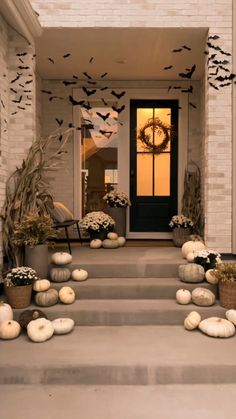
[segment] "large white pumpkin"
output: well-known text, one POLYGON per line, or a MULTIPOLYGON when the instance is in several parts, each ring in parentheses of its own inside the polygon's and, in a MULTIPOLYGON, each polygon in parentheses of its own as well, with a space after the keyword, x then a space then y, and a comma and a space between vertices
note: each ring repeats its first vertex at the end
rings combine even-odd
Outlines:
POLYGON ((102 240, 98 239, 94 239, 90 241, 90 248, 95 249, 101 248, 102 246, 102 240))
POLYGON ((64 304, 71 304, 75 301, 76 297, 75 292, 71 287, 65 286, 66 287, 62 287, 59 291, 59 297, 60 301, 64 304))
POLYGON ((103 248, 108 249, 114 249, 119 247, 119 245, 118 240, 105 239, 102 244, 103 248))
POLYGON ((201 319, 201 317, 199 313, 195 311, 191 311, 188 316, 185 318, 184 322, 184 326, 186 330, 193 330, 197 328, 200 323, 201 319))
POLYGON ((189 264, 179 265, 178 272, 180 280, 184 282, 193 283, 197 283, 203 281, 205 277, 205 273, 204 268, 200 265, 193 263, 189 264))
POLYGON ((233 336, 235 333, 235 326, 229 321, 228 320, 217 317, 211 317, 201 321, 199 325, 199 329, 204 333, 208 335, 208 336, 215 337, 227 338, 233 336))
POLYGON ((2 322, 0 326, 0 338, 6 340, 13 339, 19 336, 20 332, 21 332, 21 328, 20 324, 16 321, 12 320, 5 320, 7 321, 2 322))
POLYGON ((13 311, 10 305, 6 303, 2 302, 0 302, 0 324, 5 321, 12 320, 13 318, 13 311))
POLYGON ((72 262, 72 255, 70 253, 64 252, 55 252, 51 257, 52 264, 53 263, 57 265, 64 265, 68 264, 72 262))
POLYGON ((176 293, 176 299, 179 304, 185 305, 190 303, 191 299, 191 292, 189 290, 183 289, 179 289, 176 293))
POLYGON ((43 342, 51 338, 54 332, 54 329, 52 323, 48 320, 44 318, 38 318, 40 319, 33 320, 28 324, 27 329, 27 333, 29 338, 34 342, 43 342))
POLYGON ((77 281, 83 281, 87 280, 88 276, 88 272, 86 270, 82 269, 76 269, 74 270, 73 270, 71 274, 72 280, 77 281))
POLYGON ((198 240, 192 240, 185 242, 182 247, 182 254, 184 258, 187 258, 188 253, 196 251, 205 249, 206 247, 202 241, 198 240))
POLYGON ((119 246, 122 247, 124 246, 126 242, 126 238, 122 236, 119 236, 117 240, 118 240, 119 246))
POLYGON ((58 318, 54 320, 53 319, 52 323, 54 330, 54 334, 56 334, 60 335, 70 333, 74 327, 75 322, 74 321, 73 319, 69 318, 58 318))

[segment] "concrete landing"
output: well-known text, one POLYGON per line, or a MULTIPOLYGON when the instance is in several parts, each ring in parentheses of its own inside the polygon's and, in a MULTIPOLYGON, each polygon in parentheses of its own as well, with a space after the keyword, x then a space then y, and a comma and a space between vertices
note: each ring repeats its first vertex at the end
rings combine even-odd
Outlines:
POLYGON ((0 386, 1 402, 1 419, 43 419, 127 419, 235 419, 236 403, 235 395, 236 389, 236 384, 224 384, 222 385, 187 385, 131 386, 58 386, 52 385, 40 386, 36 385, 31 387, 19 385, 13 387, 8 385, 0 386))

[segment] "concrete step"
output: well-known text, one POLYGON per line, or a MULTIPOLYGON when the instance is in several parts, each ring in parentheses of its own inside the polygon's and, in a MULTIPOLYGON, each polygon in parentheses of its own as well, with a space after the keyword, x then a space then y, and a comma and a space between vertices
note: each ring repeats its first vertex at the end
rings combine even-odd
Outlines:
POLYGON ((60 283, 51 283, 53 288, 59 289, 63 286, 71 286, 76 292, 77 298, 82 299, 152 299, 175 299, 176 291, 180 288, 184 288, 191 291, 198 286, 210 289, 217 296, 217 287, 208 283, 205 281, 199 284, 189 284, 181 282, 178 278, 89 278, 88 280, 81 282, 71 281, 60 283))
POLYGON ((32 386, 24 385, 0 385, 1 403, 1 415, 3 419, 14 419, 20 417, 26 419, 42 419, 42 416, 46 419, 63 419, 67 417, 71 419, 145 419, 188 419, 235 419, 236 401, 235 396, 236 384, 220 384, 180 385, 135 386, 125 385, 121 386, 81 385, 36 385, 32 386), (42 415, 42 406, 44 411, 42 415))
MULTIPOLYGON (((155 300, 151 299, 145 300, 76 300, 73 304, 67 305, 59 303, 51 307, 42 308, 50 320, 60 317, 72 317, 77 325, 84 326, 100 326, 104 325, 109 326, 134 325, 182 325, 186 316, 193 310, 198 311, 203 318, 211 316, 224 316, 226 310, 217 303, 213 306, 209 307, 199 307, 193 304, 181 305, 175 301, 166 299, 155 300)), ((19 315, 23 310, 14 310, 14 318, 18 319, 19 315)), ((37 307, 32 305, 29 309, 37 307)))
MULTIPOLYGON (((235 350, 236 336, 228 339, 215 339, 204 335, 198 330, 188 332, 181 326, 125 326, 121 327, 76 327, 72 334, 61 336, 54 336, 47 342, 41 344, 31 343, 24 333, 14 341, 1 341, 0 373, 0 384, 41 385, 141 385, 178 384, 217 384, 236 383, 236 363, 235 350)), ((215 400, 221 401, 220 394, 216 392, 215 400)), ((199 406, 202 400, 198 400, 199 406)))

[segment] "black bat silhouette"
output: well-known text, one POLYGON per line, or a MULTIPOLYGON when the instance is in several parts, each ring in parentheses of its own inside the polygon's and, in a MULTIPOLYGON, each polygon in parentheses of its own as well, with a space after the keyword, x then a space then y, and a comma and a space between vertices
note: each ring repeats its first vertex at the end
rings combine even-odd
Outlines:
POLYGON ((236 75, 232 73, 228 76, 220 76, 216 77, 215 81, 216 80, 221 81, 229 80, 233 80, 236 76, 236 75))
POLYGON ((191 102, 189 102, 189 105, 195 109, 197 108, 197 106, 191 102))
POLYGON ((216 35, 212 35, 214 36, 210 36, 209 35, 208 40, 212 40, 210 39, 215 40, 216 40, 220 38, 220 36, 216 35))
POLYGON ((24 62, 20 57, 19 60, 21 63, 25 63, 24 62))
POLYGON ((92 107, 88 101, 86 105, 85 103, 81 106, 87 110, 91 110, 92 108, 92 107))
POLYGON ((103 87, 99 89, 102 91, 107 90, 109 88, 107 87, 103 87))
POLYGON ((102 97, 101 99, 102 101, 105 106, 108 106, 108 104, 102 97))
POLYGON ((219 67, 216 67, 216 69, 214 73, 209 73, 210 76, 216 76, 217 75, 219 71, 219 67))
POLYGON ((109 73, 106 72, 104 73, 99 77, 103 78, 109 73))
POLYGON ((24 53, 19 53, 15 54, 19 57, 28 55, 27 54, 27 52, 22 52, 24 53))
POLYGON ((25 82, 25 84, 29 84, 33 82, 33 80, 29 80, 25 82))
POLYGON ((123 105, 119 108, 115 107, 117 106, 112 106, 112 109, 118 113, 119 114, 125 109, 125 105, 123 105))
POLYGON ((227 82, 229 83, 222 83, 218 86, 223 87, 231 85, 231 82, 227 82))
POLYGON ((25 110, 25 107, 17 106, 18 109, 25 110))
POLYGON ((192 76, 196 68, 196 65, 194 64, 191 69, 186 69, 187 72, 185 73, 179 73, 179 75, 180 77, 185 78, 191 79, 192 76))
POLYGON ((61 133, 58 139, 61 143, 63 136, 63 135, 61 133))
POLYGON ((48 60, 52 63, 54 64, 54 60, 52 58, 48 57, 48 60))
POLYGON ((19 86, 23 88, 24 88, 24 85, 19 83, 19 86))
POLYGON ((63 55, 63 58, 67 58, 72 54, 69 53, 67 53, 63 55))
POLYGON ((225 51, 224 51, 221 49, 220 51, 222 55, 231 56, 231 53, 229 53, 225 51))
POLYGON ((18 113, 17 111, 13 112, 12 111, 11 115, 14 115, 18 113))
POLYGON ((229 61, 227 60, 219 61, 221 60, 213 60, 213 63, 217 65, 220 64, 220 65, 224 65, 229 64, 229 61))
POLYGON ((172 52, 177 53, 177 52, 181 52, 182 50, 182 48, 178 48, 180 49, 173 49, 172 52))
POLYGON ((209 42, 207 42, 208 47, 213 49, 217 51, 222 51, 220 47, 218 46, 216 46, 212 44, 209 42))
POLYGON ((23 70, 29 69, 31 67, 27 66, 18 66, 18 69, 23 70))
POLYGON ((26 106, 31 106, 31 103, 25 103, 26 106))
POLYGON ((78 76, 74 75, 73 76, 74 79, 78 79, 78 76))
POLYGON ((13 93, 17 94, 17 91, 15 89, 11 88, 10 89, 13 93))
POLYGON ((63 97, 53 96, 49 98, 49 101, 52 101, 54 99, 58 99, 63 100, 63 97))
POLYGON ((193 87, 192 84, 189 88, 183 89, 182 88, 181 92, 186 93, 192 93, 193 91, 193 87))
POLYGON ((209 85, 214 88, 214 89, 219 90, 219 88, 211 82, 209 82, 209 85))
POLYGON ((108 113, 105 115, 101 114, 100 112, 96 112, 97 115, 103 119, 103 121, 107 121, 105 120, 108 119, 110 115, 110 113, 108 113))
POLYGON ((21 76, 22 75, 18 74, 17 75, 14 80, 13 78, 10 83, 12 84, 13 83, 17 81, 17 79, 18 81, 21 76))
POLYGON ((226 72, 230 72, 230 70, 229 69, 224 67, 220 65, 218 66, 219 68, 220 69, 226 72))
POLYGON ((32 100, 32 97, 29 97, 27 94, 27 99, 30 100, 32 100))
POLYGON ((53 93, 51 91, 43 90, 42 88, 41 92, 47 94, 51 95, 53 93))
POLYGON ((55 118, 59 126, 61 126, 63 123, 63 119, 59 120, 58 118, 55 118))
POLYGON ((90 90, 89 90, 85 87, 83 85, 82 90, 87 94, 85 95, 90 96, 96 93, 96 89, 90 90))
POLYGON ((164 66, 164 70, 168 70, 174 67, 172 66, 174 65, 170 65, 165 67, 164 66))
POLYGON ((112 89, 111 94, 117 98, 118 99, 119 99, 124 96, 126 92, 124 91, 123 91, 120 93, 116 92, 113 90, 112 89))
POLYGON ((74 127, 73 123, 69 123, 68 126, 70 128, 74 128, 74 127))
POLYGON ((68 81, 64 80, 62 83, 66 86, 70 85, 74 85, 78 83, 75 81, 68 81))
POLYGON ((19 99, 12 100, 12 102, 16 103, 20 103, 22 99, 22 94, 19 99))
POLYGON ((89 61, 89 63, 93 63, 92 62, 94 59, 94 57, 91 57, 89 61))
POLYGON ((83 72, 83 73, 88 79, 92 79, 92 78, 87 72, 83 72))
POLYGON ((79 105, 83 105, 84 104, 84 100, 78 101, 76 101, 70 94, 69 99, 69 100, 73 106, 79 105))
POLYGON ((191 51, 191 48, 185 45, 183 45, 182 48, 187 49, 185 50, 191 51))
POLYGON ((3 108, 5 109, 5 105, 3 101, 2 100, 1 98, 1 103, 3 108))
POLYGON ((88 80, 87 83, 93 85, 97 84, 97 82, 95 81, 88 80))
POLYGON ((24 93, 31 93, 33 91, 31 90, 24 90, 24 93))

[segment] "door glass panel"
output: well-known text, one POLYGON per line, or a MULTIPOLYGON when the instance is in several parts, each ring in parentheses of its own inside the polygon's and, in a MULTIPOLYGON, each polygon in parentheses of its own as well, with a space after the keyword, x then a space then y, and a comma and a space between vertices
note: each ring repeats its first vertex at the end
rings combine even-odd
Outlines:
MULTIPOLYGON (((154 116, 159 118, 163 124, 167 125, 169 128, 171 124, 171 109, 169 108, 155 108, 154 111, 154 116)), ((154 143, 155 145, 159 145, 163 140, 165 136, 163 130, 158 131, 157 129, 154 134, 154 143)), ((166 151, 170 151, 170 141, 167 146, 166 151)))
POLYGON ((118 125, 115 119, 118 114, 109 107, 94 106, 88 111, 81 107, 81 151, 82 207, 82 216, 91 211, 102 210, 104 206, 104 202, 102 198, 106 192, 116 187, 118 182, 117 161, 117 155, 118 139, 117 135, 118 125), (105 117, 109 113, 111 114, 104 120, 97 113, 105 117))
POLYGON ((137 195, 140 196, 152 196, 153 194, 153 180, 152 176, 153 170, 153 157, 151 153, 138 153, 137 156, 137 195))
MULTIPOLYGON (((138 108, 137 111, 137 132, 145 125, 150 118, 153 118, 153 108, 138 108)), ((148 151, 148 149, 141 141, 137 139, 137 151, 140 152, 148 151)), ((145 130, 146 135, 150 135, 151 140, 152 138, 152 131, 150 127, 149 129, 145 130)))
POLYGON ((154 175, 154 184, 155 186, 154 191, 154 195, 157 196, 170 196, 170 153, 162 153, 159 155, 155 155, 155 160, 154 167, 155 165, 154 175))

